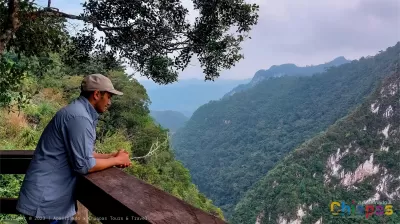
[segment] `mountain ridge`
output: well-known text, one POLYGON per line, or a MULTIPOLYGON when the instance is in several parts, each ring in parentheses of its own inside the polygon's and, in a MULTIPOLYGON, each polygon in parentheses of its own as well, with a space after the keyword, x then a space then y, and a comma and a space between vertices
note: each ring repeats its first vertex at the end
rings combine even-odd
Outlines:
POLYGON ((152 81, 139 81, 144 86, 151 101, 148 109, 155 111, 164 111, 169 110, 181 112, 187 117, 191 117, 193 112, 202 105, 207 103, 212 100, 218 100, 224 96, 230 90, 240 84, 249 82, 251 79, 235 80, 224 80, 206 81, 198 79, 188 79, 190 80, 183 79, 175 83, 167 85, 160 85, 156 84, 152 81))
POLYGON ((165 110, 167 111, 150 111, 150 114, 157 124, 161 125, 164 128, 169 130, 171 134, 175 133, 179 128, 183 127, 189 118, 184 115, 183 113, 175 111, 169 110, 165 110))
POLYGON ((265 70, 261 69, 262 70, 257 71, 250 82, 246 84, 242 84, 236 87, 225 95, 224 97, 228 97, 234 94, 248 89, 255 86, 260 82, 266 79, 274 77, 279 77, 287 75, 290 76, 310 76, 317 73, 324 72, 328 68, 334 66, 339 66, 344 64, 352 62, 348 60, 343 56, 339 56, 329 62, 323 64, 307 66, 298 66, 292 63, 287 63, 279 65, 274 65, 269 68, 265 70))

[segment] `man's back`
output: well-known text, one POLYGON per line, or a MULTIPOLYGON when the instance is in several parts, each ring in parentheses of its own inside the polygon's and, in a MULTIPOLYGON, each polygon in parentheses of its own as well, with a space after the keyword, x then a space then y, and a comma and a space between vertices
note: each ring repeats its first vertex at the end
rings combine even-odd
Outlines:
POLYGON ((92 154, 95 141, 95 128, 97 123, 98 115, 96 111, 90 104, 86 98, 80 97, 69 105, 57 112, 43 132, 36 149, 31 163, 27 172, 21 188, 17 208, 17 210, 26 215, 50 219, 63 218, 68 218, 74 215, 76 212, 74 193, 77 173, 86 174, 90 168, 94 166, 96 162, 92 154))

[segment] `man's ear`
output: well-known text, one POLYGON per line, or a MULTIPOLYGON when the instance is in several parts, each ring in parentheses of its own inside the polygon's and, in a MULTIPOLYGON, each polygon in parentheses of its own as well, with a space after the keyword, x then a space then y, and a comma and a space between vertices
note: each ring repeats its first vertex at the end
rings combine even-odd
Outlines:
POLYGON ((100 91, 96 90, 95 90, 93 94, 94 101, 95 100, 97 100, 101 98, 101 94, 100 91))

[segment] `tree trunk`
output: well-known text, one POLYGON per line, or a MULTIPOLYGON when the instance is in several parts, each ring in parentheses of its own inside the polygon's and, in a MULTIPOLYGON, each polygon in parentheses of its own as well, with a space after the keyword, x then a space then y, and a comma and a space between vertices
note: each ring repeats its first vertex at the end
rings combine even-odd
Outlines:
POLYGON ((20 21, 18 17, 19 11, 19 0, 8 0, 8 18, 4 28, 4 30, 1 30, 0 39, 0 54, 2 54, 5 50, 8 43, 14 35, 20 26, 20 21))
POLYGON ((78 201, 77 203, 78 207, 78 210, 75 216, 74 217, 77 224, 88 224, 88 209, 85 207, 78 201))

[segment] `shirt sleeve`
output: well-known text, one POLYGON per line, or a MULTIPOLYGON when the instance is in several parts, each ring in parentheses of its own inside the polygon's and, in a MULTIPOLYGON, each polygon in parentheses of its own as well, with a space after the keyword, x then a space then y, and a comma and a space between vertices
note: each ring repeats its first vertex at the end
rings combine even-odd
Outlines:
POLYGON ((84 117, 76 117, 68 120, 65 127, 64 136, 67 147, 67 152, 73 169, 77 172, 84 175, 88 173, 89 170, 95 166, 96 162, 95 158, 93 157, 93 153, 95 138, 94 128, 93 127, 88 119, 84 117))

